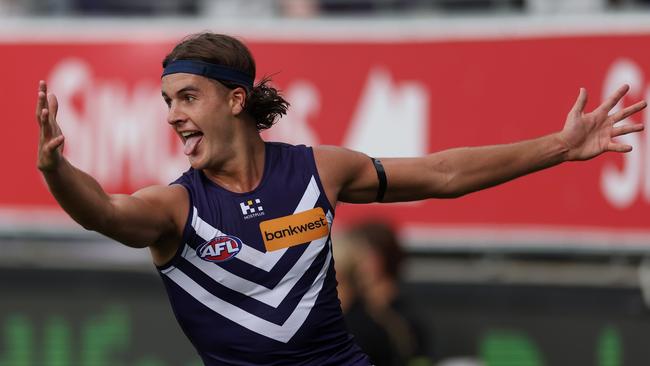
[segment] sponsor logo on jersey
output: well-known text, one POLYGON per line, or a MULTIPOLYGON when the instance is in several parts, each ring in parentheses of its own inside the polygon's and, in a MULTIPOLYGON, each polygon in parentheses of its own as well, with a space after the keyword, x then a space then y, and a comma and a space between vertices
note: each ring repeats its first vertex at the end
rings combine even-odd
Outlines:
POLYGON ((229 235, 218 236, 198 246, 196 250, 197 256, 206 261, 213 262, 221 262, 229 260, 235 257, 242 247, 242 241, 237 237, 229 235))
POLYGON ((255 217, 263 216, 264 214, 263 208, 261 205, 261 199, 254 199, 252 200, 248 200, 240 203, 240 208, 243 215, 244 219, 249 219, 255 217))
POLYGON ((316 239, 329 235, 329 227, 327 219, 322 208, 318 207, 313 209, 295 214, 261 222, 260 229, 267 251, 271 251, 306 243, 316 239))

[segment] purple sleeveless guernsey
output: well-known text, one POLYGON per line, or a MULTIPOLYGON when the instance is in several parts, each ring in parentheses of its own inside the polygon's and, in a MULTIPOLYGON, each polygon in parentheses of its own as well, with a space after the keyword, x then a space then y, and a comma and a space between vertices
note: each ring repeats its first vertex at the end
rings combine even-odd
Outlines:
POLYGON ((233 193, 210 181, 201 171, 190 169, 172 184, 180 184, 188 190, 190 198, 190 211, 183 235, 183 243, 173 259, 164 266, 158 267, 176 317, 183 330, 207 366, 238 365, 337 365, 370 365, 368 358, 356 345, 346 329, 337 295, 330 234, 334 211, 327 199, 318 175, 311 147, 266 142, 263 179, 256 189, 247 193, 233 193))

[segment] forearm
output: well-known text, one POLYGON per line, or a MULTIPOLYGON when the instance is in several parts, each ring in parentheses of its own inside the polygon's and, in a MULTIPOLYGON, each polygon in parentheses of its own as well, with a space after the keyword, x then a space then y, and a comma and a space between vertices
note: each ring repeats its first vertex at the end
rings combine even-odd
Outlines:
POLYGON ((427 160, 430 169, 436 169, 445 171, 446 180, 444 197, 456 197, 500 184, 524 175, 560 164, 565 161, 568 150, 556 133, 535 139, 510 144, 453 149, 430 155, 427 160))
POLYGON ((110 219, 111 211, 110 197, 93 177, 75 167, 65 159, 63 158, 55 169, 41 171, 46 181, 50 191, 60 205, 72 218, 86 229, 100 231, 110 219))

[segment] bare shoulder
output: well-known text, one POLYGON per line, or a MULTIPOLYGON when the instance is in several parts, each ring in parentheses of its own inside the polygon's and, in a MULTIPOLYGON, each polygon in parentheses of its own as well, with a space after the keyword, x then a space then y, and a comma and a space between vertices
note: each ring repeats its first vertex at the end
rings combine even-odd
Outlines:
POLYGON ((154 185, 143 188, 133 193, 133 196, 153 203, 170 203, 175 204, 182 203, 182 201, 188 199, 188 194, 185 188, 177 184, 170 185, 154 185))
POLYGON ((350 173, 360 168, 368 158, 366 155, 359 152, 338 146, 325 145, 323 146, 314 147, 314 156, 320 177, 322 181, 326 180, 338 185, 344 184, 350 180, 350 173))
POLYGON ((186 189, 182 186, 178 184, 174 184, 170 185, 152 185, 139 190, 132 195, 147 202, 173 216, 175 222, 180 229, 184 226, 189 208, 189 195, 186 189))
POLYGON ((323 183, 328 197, 333 204, 340 200, 348 202, 371 202, 373 196, 365 193, 374 191, 374 187, 376 184, 376 178, 373 166, 370 157, 363 153, 342 147, 336 146, 325 145, 323 146, 314 147, 314 154, 320 178, 323 183))
POLYGON ((316 162, 319 166, 319 170, 322 166, 328 173, 330 169, 337 171, 357 168, 367 162, 369 158, 366 154, 343 147, 330 145, 321 145, 313 148, 316 162))

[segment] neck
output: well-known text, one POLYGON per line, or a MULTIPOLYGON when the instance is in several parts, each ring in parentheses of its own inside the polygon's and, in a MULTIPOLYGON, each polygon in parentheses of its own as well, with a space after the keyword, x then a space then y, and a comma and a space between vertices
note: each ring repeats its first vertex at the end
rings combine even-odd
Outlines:
POLYGON ((260 184, 263 175, 265 158, 265 145, 256 129, 247 129, 241 133, 236 133, 231 145, 230 153, 230 157, 225 159, 219 167, 212 167, 202 170, 207 178, 224 188, 232 192, 241 193, 252 191, 260 184))

